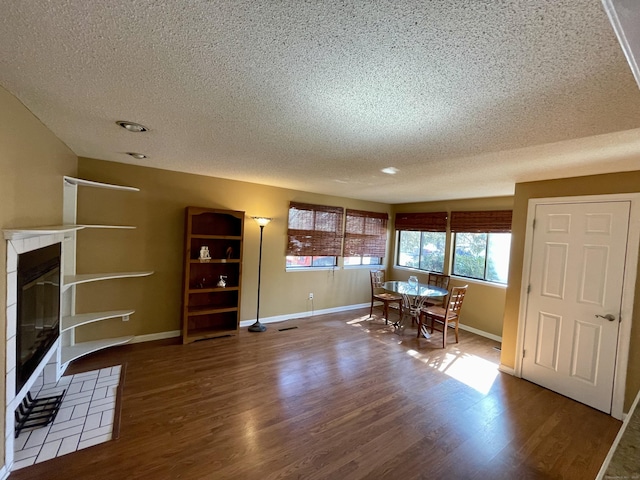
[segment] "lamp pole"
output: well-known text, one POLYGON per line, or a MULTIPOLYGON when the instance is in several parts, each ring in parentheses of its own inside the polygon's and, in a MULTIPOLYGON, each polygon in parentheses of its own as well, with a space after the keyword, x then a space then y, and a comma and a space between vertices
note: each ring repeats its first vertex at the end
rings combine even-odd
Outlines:
POLYGON ((260 295, 261 275, 262 248, 263 242, 263 232, 264 226, 268 224, 271 220, 271 218, 261 217, 251 217, 260 225, 260 239, 259 252, 258 275, 257 301, 256 322, 252 325, 248 327, 248 331, 253 332, 264 332, 266 328, 259 320, 260 295))

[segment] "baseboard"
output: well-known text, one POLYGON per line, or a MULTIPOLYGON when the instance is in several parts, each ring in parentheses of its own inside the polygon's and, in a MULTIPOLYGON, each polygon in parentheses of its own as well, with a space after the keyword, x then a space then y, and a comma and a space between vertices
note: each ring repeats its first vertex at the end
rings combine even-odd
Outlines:
POLYGON ((6 480, 9 476, 11 472, 10 468, 6 468, 8 467, 5 465, 0 468, 0 480, 6 480))
POLYGON ((488 338, 497 342, 502 343, 502 337, 483 331, 460 323, 459 328, 463 330, 468 331, 475 334, 483 337, 488 338))
MULTIPOLYGON (((629 411, 624 417, 623 423, 604 461, 596 477, 596 480, 600 480, 604 479, 605 474, 619 444, 625 432, 633 414, 637 407, 640 400, 640 390, 634 400, 629 411)), ((624 477, 614 477, 616 478, 622 478, 624 477)), ((628 478, 635 478, 632 476, 628 478)), ((607 477, 610 478, 615 478, 613 477, 607 477)))
POLYGON ((515 369, 511 367, 505 366, 505 365, 501 363, 498 368, 499 371, 513 376, 517 376, 515 374, 515 369))
MULTIPOLYGON (((264 324, 284 321, 292 319, 303 318, 307 318, 316 315, 335 313, 358 309, 371 306, 369 302, 365 303, 357 304, 318 310, 314 310, 303 312, 281 315, 263 318, 260 318, 260 322, 264 324)), ((255 320, 246 320, 240 322, 240 327, 247 327, 255 323, 255 320)))
MULTIPOLYGON (((356 310, 361 308, 370 307, 370 302, 365 303, 355 304, 318 310, 279 315, 270 317, 260 318, 260 322, 264 324, 280 322, 293 319, 303 318, 307 318, 312 316, 356 310)), ((178 337, 182 334, 180 330, 175 330, 144 335, 135 336, 131 343, 139 343, 178 337)), ((500 343, 502 342, 502 338, 498 336, 463 324, 459 324, 459 328, 500 343)), ((240 322, 240 327, 247 327, 255 323, 255 320, 244 320, 240 322)), ((510 371, 502 370, 502 365, 500 370, 513 375, 513 370, 510 371)))
POLYGON ((144 335, 135 336, 130 343, 139 343, 178 337, 182 334, 180 330, 175 330, 173 331, 169 331, 150 334, 144 335))

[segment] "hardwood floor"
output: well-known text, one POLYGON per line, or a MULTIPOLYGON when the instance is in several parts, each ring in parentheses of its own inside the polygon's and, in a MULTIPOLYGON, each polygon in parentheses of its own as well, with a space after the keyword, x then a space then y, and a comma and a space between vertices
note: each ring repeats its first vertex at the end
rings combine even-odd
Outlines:
POLYGON ((407 329, 401 338, 380 317, 367 321, 368 309, 271 324, 265 333, 250 333, 243 329, 238 337, 209 340, 183 346, 172 340, 117 347, 77 361, 69 373, 126 363, 127 369, 123 393, 119 439, 14 472, 9 480, 44 479, 415 479, 594 479, 621 424, 607 415, 522 380, 498 372, 499 353, 494 342, 461 330, 459 342, 442 349, 439 333, 429 340, 415 338, 415 329, 407 329))

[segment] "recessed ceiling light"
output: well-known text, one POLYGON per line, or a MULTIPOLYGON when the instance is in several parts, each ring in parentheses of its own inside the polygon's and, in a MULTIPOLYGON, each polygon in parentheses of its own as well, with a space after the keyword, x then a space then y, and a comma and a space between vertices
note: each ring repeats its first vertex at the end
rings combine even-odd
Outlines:
POLYGON ((380 171, 386 174, 393 175, 397 173, 398 173, 399 170, 397 168, 393 167, 388 167, 381 169, 382 170, 380 171))
POLYGON ((117 121, 116 123, 123 128, 131 132, 139 133, 142 132, 148 131, 147 127, 137 123, 126 121, 117 121))
POLYGON ((145 154, 132 152, 126 152, 127 154, 136 159, 143 159, 148 158, 145 154))

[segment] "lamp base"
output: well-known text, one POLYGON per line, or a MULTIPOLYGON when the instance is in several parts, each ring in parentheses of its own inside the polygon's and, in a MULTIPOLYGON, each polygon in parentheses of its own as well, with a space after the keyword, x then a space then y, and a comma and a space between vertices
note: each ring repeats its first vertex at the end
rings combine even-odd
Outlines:
POLYGON ((266 329, 266 327, 258 321, 257 320, 254 324, 248 327, 248 331, 253 332, 264 332, 266 329))

